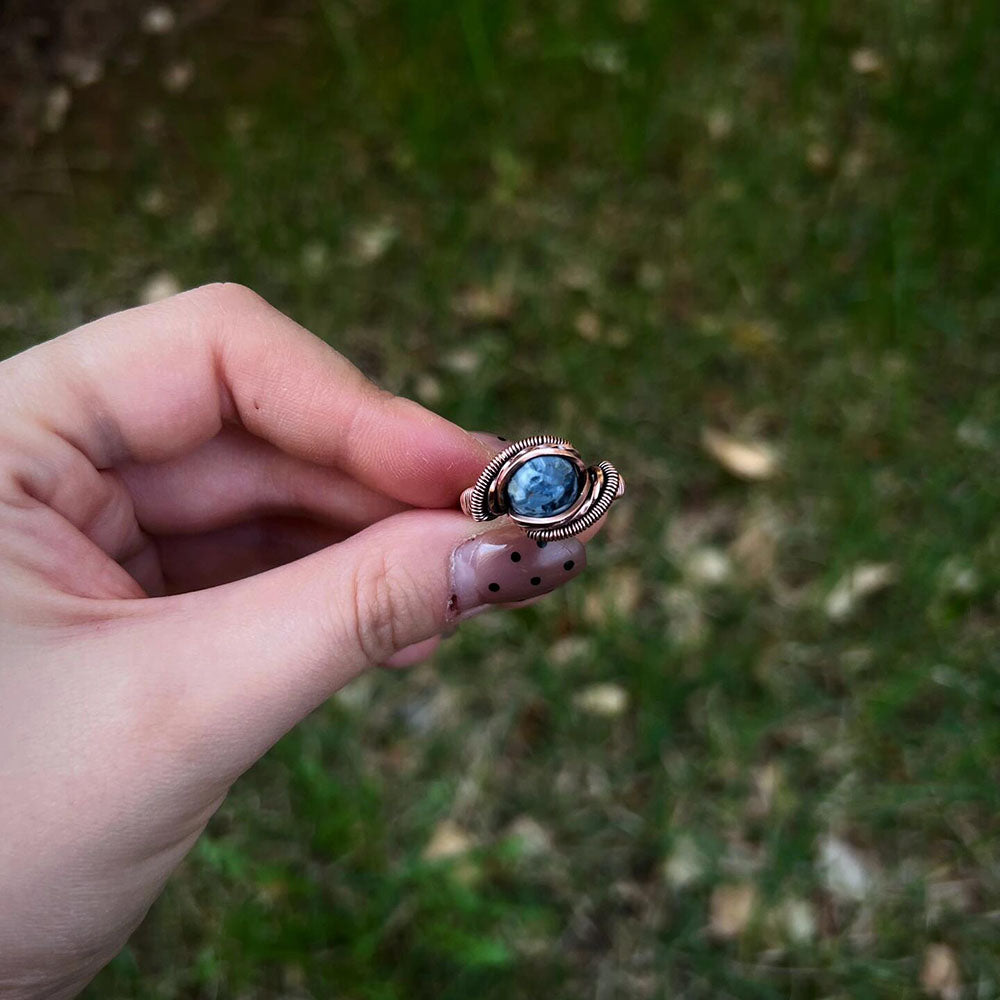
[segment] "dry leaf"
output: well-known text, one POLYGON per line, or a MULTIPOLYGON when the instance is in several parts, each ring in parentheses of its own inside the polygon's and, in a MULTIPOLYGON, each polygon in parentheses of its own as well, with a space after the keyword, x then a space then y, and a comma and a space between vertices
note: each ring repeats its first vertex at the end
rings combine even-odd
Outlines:
POLYGON ((592 310, 584 310, 577 315, 574 324, 575 329, 580 337, 589 342, 597 341, 600 337, 601 331, 601 321, 598 315, 592 310))
POLYGON ((142 16, 141 25, 143 31, 148 34, 155 35, 160 35, 168 33, 173 30, 176 24, 176 16, 173 10, 168 6, 160 4, 148 8, 142 16))
POLYGON ((608 344, 614 347, 621 348, 627 347, 631 342, 632 336, 628 330, 620 326, 614 326, 608 330, 606 338, 608 344))
POLYGON ((596 684, 585 688, 574 695, 573 702, 578 709, 588 714, 606 717, 614 717, 620 715, 626 710, 629 700, 628 693, 620 685, 608 682, 596 684))
POLYGON ((472 375, 480 368, 483 359, 481 353, 473 348, 467 347, 454 350, 442 359, 442 364, 453 372, 463 375, 472 375))
POLYGON ((631 24, 636 24, 644 22, 648 18, 650 10, 650 0, 619 0, 618 5, 618 10, 620 18, 626 23, 631 24))
POLYGON ((658 291, 663 285, 665 276, 663 267, 659 264, 655 262, 646 260, 642 262, 639 267, 636 276, 638 286, 648 292, 658 291))
POLYGON ((713 537, 720 534, 730 534, 737 512, 731 505, 719 503, 708 507, 700 507, 680 512, 669 520, 664 536, 664 545, 670 558, 676 561, 683 561, 694 547, 703 544, 708 544, 713 537))
POLYGON ((571 262, 561 269, 558 276, 558 280, 567 287, 575 291, 592 291, 599 286, 599 277, 597 272, 591 264, 580 262, 571 262))
POLYGON ((548 830, 532 817, 527 815, 523 815, 514 820, 507 829, 507 836, 517 841, 518 847, 522 856, 527 857, 537 857, 551 852, 553 845, 552 837, 548 830))
POLYGON ((778 917, 781 928, 788 940, 796 944, 807 944, 815 938, 817 930, 817 920, 813 906, 809 901, 797 898, 789 898, 782 903, 778 912, 778 917))
POLYGON ((456 857, 466 853, 474 846, 474 840, 468 833, 452 820, 446 818, 435 829, 423 853, 424 860, 441 860, 456 857))
POLYGON ((874 948, 879 939, 876 917, 876 906, 870 900, 859 906, 846 932, 846 940, 856 949, 860 951, 867 951, 874 948))
POLYGON ((351 255, 355 263, 361 265, 375 262, 385 254, 396 240, 398 235, 398 230, 390 220, 381 219, 360 227, 354 232, 351 243, 351 255))
POLYGON ((715 108, 710 111, 706 118, 706 128, 709 136, 713 141, 720 142, 728 138, 732 131, 733 125, 733 115, 725 108, 715 108))
POLYGON ((783 777, 780 765, 772 761, 758 768, 753 769, 751 773, 752 790, 748 807, 748 813, 753 816, 759 818, 769 815, 774 807, 775 799, 781 788, 783 777))
POLYGON ((814 142, 809 145, 806 151, 806 160, 809 167, 816 173, 820 174, 825 173, 832 167, 833 161, 833 155, 829 146, 822 142, 814 142))
POLYGON ((980 578, 978 572, 972 564, 962 557, 951 557, 943 564, 939 572, 939 580, 941 588, 946 592, 964 595, 974 594, 980 586, 980 578))
POLYGON ((172 64, 165 70, 162 79, 164 87, 169 93, 179 93, 186 89, 194 79, 195 71, 194 64, 188 60, 184 60, 172 64))
POLYGON ((703 546, 696 548, 689 553, 684 565, 685 574, 694 585, 708 587, 720 585, 728 580, 731 576, 732 568, 729 558, 722 550, 711 546, 703 546))
POLYGON ((140 194, 138 201, 138 205, 141 211, 154 216, 163 216, 167 211, 169 207, 169 203, 166 195, 162 188, 156 187, 151 187, 140 194))
POLYGON ((702 430, 701 441, 706 451, 729 472, 738 477, 749 480, 765 480, 770 478, 776 473, 779 463, 777 453, 773 447, 761 441, 741 440, 721 431, 707 427, 702 430))
POLYGON ((898 574, 892 563, 863 563, 855 566, 844 575, 829 593, 825 603, 826 614, 832 621, 840 621, 850 617, 865 598, 887 588, 897 581, 898 574))
POLYGON ((414 393, 418 400, 428 405, 433 405, 437 403, 441 400, 443 393, 441 384, 434 376, 425 373, 417 376, 414 382, 414 393))
POLYGON ((663 865, 663 874, 669 884, 676 889, 682 889, 698 881, 704 873, 705 863, 703 855, 694 838, 688 835, 683 835, 677 839, 672 852, 663 865))
POLYGON ((970 418, 963 421, 956 429, 956 438, 960 444, 970 448, 981 450, 988 450, 994 447, 993 436, 987 426, 970 418))
POLYGON ((745 930, 751 918, 756 900, 756 890, 752 884, 744 883, 718 886, 713 892, 710 901, 710 911, 709 930, 712 935, 721 939, 732 939, 737 937, 745 930))
POLYGON ((852 51, 850 58, 850 63, 852 70, 860 75, 873 75, 881 73, 884 68, 884 63, 880 54, 872 48, 863 47, 852 51))
POLYGON ((219 221, 219 211, 216 205, 209 203, 204 203, 194 209, 191 219, 191 229, 193 234, 201 238, 205 238, 217 230, 219 221))
POLYGON ((303 246, 300 252, 301 263, 304 271, 309 275, 314 277, 323 274, 329 266, 330 255, 328 246, 320 241, 310 241, 303 246))
POLYGON ((759 582, 767 579, 772 575, 775 565, 778 539, 781 532, 780 520, 776 512, 765 509, 751 511, 744 521, 740 532, 730 546, 730 553, 732 557, 751 580, 759 582))
POLYGON ((753 355, 765 355, 772 351, 779 342, 780 338, 777 328, 772 321, 764 319, 744 320, 734 323, 730 332, 730 338, 733 344, 743 352, 753 355))
POLYGON ((833 835, 822 838, 819 845, 819 856, 817 864, 823 883, 834 898, 844 902, 859 902, 869 895, 874 885, 874 877, 865 860, 851 845, 833 835))
POLYGON ((181 286, 178 280, 171 274, 167 272, 160 272, 149 279, 143 287, 140 293, 140 300, 144 305, 157 302, 177 294, 181 291, 181 286))
POLYGON ((62 127, 72 102, 72 93, 69 87, 62 85, 57 85, 49 91, 46 97, 43 112, 43 126, 46 131, 56 132, 62 127))
POLYGON ((548 659, 552 664, 560 666, 589 657, 593 650, 593 641, 586 636, 570 635, 562 638, 553 643, 548 652, 548 659))
POLYGON ((627 68, 627 61, 625 49, 615 41, 601 41, 591 45, 582 52, 583 60, 588 68, 596 72, 611 76, 621 75, 627 68))
POLYGON ((637 569, 633 567, 622 567, 606 574, 600 585, 589 590, 584 599, 584 616, 589 623, 601 625, 615 618, 629 618, 634 614, 642 595, 641 578, 637 569))
POLYGON ((502 323, 510 320, 514 310, 513 296, 509 288, 501 287, 474 286, 458 294, 452 301, 453 311, 461 318, 470 322, 489 323, 502 323))
POLYGON ((928 881, 925 886, 926 910, 926 919, 929 924, 933 924, 940 920, 956 914, 969 912, 974 906, 975 890, 973 880, 949 879, 928 881))
POLYGON ((101 60, 91 55, 79 53, 69 53, 63 57, 61 68, 72 84, 78 87, 88 87, 103 79, 105 67, 101 60))
POLYGON ((954 952, 947 944, 930 944, 926 949, 921 974, 921 985, 926 995, 944 1000, 959 1000, 961 993, 961 979, 959 966, 954 952))
POLYGON ((708 636, 708 623, 700 603, 693 591, 685 587, 676 586, 667 588, 662 592, 662 603, 668 619, 671 638, 679 645, 688 648, 698 647, 708 636))
POLYGON ((358 676, 352 681, 337 691, 333 697, 339 704, 351 711, 360 712, 367 708, 372 698, 374 685, 369 674, 365 673, 358 676))

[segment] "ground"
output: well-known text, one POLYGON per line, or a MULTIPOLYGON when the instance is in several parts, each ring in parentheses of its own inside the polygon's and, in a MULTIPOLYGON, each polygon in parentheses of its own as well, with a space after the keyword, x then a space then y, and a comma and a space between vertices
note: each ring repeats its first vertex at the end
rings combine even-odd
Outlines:
POLYGON ((127 59, 109 55, 97 82, 71 81, 49 104, 48 138, 2 156, 0 346, 9 353, 103 312, 213 279, 241 280, 343 351, 381 382, 468 426, 504 434, 557 432, 624 471, 630 485, 580 580, 538 607, 468 623, 427 667, 365 676, 302 724, 242 780, 132 942, 88 991, 91 998, 716 998, 1000 997, 1000 480, 996 456, 1000 433, 1000 7, 991 2, 872 0, 868 3, 527 0, 279 0, 225 5, 198 22, 137 26, 127 59))

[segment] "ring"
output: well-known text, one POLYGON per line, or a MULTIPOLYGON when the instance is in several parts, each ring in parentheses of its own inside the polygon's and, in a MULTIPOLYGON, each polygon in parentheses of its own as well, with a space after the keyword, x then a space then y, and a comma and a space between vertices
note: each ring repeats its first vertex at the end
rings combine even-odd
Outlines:
POLYGON ((506 514, 524 530, 528 537, 541 541, 563 539, 582 532, 597 522, 625 491, 624 480, 614 466, 604 461, 588 468, 577 450, 565 439, 547 435, 537 435, 522 439, 508 446, 488 463, 474 485, 464 490, 459 500, 462 511, 477 521, 487 521, 506 514))

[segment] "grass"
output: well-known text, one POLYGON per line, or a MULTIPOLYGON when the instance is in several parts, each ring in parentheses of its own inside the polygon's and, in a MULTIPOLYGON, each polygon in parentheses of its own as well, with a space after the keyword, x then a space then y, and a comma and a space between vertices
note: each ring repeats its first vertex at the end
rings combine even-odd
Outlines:
POLYGON ((10 351, 138 298, 150 276, 165 270, 186 286, 222 277, 247 283, 361 364, 373 377, 469 426, 507 435, 551 428, 624 469, 631 489, 593 552, 587 577, 540 607, 466 625, 429 667, 363 678, 298 728, 242 780, 130 945, 88 992, 95 997, 594 998, 949 997, 926 956, 941 944, 968 996, 1000 996, 1000 765, 1000 538, 996 452, 1000 436, 1000 205, 1000 8, 986 2, 755 3, 595 2, 288 1, 229 6, 211 25, 150 52, 146 66, 80 94, 68 126, 22 175, 0 233, 11 258, 0 275, 0 342, 10 351), (734 478, 701 445, 704 426, 777 447, 781 472, 757 483, 734 478), (825 605, 838 580, 864 564, 891 564, 895 582, 833 619, 825 605), (577 696, 596 683, 616 684, 629 699, 619 715, 589 715, 577 696), (179 57, 197 70, 189 90, 166 94, 158 76, 179 57), (467 839, 459 856, 429 861, 424 849, 443 828, 467 839), (734 886, 752 886, 750 915, 734 915, 734 886), (851 863, 868 874, 852 900, 851 863))

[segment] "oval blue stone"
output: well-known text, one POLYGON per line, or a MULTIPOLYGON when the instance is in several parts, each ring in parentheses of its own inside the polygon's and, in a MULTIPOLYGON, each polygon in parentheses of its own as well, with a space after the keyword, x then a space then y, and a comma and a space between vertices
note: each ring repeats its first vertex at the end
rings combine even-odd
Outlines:
POLYGON ((580 479, 577 467, 569 460, 561 456, 544 455, 529 460, 516 471, 509 481, 507 487, 508 506, 512 513, 528 517, 545 517, 557 515, 569 509, 578 498, 580 491, 580 479))

